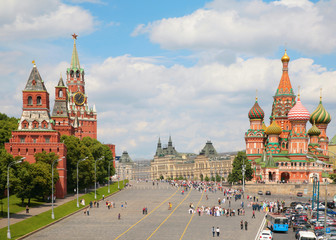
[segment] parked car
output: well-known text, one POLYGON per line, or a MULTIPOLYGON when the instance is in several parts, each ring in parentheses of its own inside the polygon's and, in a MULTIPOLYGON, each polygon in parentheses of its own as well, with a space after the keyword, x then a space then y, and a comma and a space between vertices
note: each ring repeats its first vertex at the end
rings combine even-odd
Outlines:
POLYGON ((297 195, 297 197, 302 197, 303 195, 303 193, 302 192, 298 192, 297 195))
POLYGON ((266 191, 265 194, 266 195, 271 195, 271 192, 270 191, 266 191))
POLYGON ((273 239, 272 232, 269 230, 263 230, 260 235, 259 239, 262 240, 267 240, 265 239, 270 240, 271 240, 273 239))
POLYGON ((262 191, 258 191, 258 195, 263 195, 263 192, 262 191))

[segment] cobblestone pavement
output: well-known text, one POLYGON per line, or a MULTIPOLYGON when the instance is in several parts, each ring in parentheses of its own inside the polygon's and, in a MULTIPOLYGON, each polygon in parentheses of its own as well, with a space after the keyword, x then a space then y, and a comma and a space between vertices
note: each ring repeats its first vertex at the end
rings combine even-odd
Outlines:
MULTIPOLYGON (((116 208, 108 210, 104 203, 100 201, 100 207, 90 209, 90 216, 86 216, 81 212, 74 215, 26 238, 29 239, 58 239, 133 239, 170 239, 180 239, 184 231, 186 232, 182 239, 227 239, 254 240, 265 213, 260 212, 256 212, 256 219, 252 219, 252 212, 251 208, 247 207, 245 216, 225 217, 214 217, 205 215, 201 216, 195 215, 186 230, 186 227, 192 215, 188 213, 189 204, 193 203, 195 207, 200 200, 200 206, 216 206, 218 197, 223 198, 223 193, 219 191, 216 193, 204 193, 203 198, 201 192, 194 190, 181 194, 180 190, 165 183, 161 183, 157 186, 153 187, 151 183, 143 183, 135 183, 132 187, 112 196, 108 200, 116 202, 116 208), (220 228, 221 232, 220 237, 213 238, 211 230, 212 226, 220 228), (248 231, 240 230, 240 220, 248 220, 248 231), (148 208, 148 215, 142 215, 143 206, 148 208), (168 202, 172 203, 172 210, 168 210, 168 202), (118 221, 118 213, 122 215, 118 221), (128 204, 125 208, 125 200, 128 204), (208 200, 205 198, 208 194, 208 200)), ((240 199, 236 202, 231 200, 232 208, 237 209, 240 205, 240 199)), ((292 239, 286 234, 282 239, 292 239)), ((223 207, 228 208, 228 201, 223 207)))

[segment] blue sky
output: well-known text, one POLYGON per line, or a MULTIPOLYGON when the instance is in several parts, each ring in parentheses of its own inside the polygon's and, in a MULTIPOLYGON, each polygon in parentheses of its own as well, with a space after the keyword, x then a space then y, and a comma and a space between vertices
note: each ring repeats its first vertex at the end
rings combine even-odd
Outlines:
MULTIPOLYGON (((158 1, 154 0, 136 1, 76 0, 71 1, 51 0, 30 0, 24 1, 14 0, 0 2, 0 78, 1 84, 0 111, 12 116, 20 117, 22 104, 21 94, 32 67, 31 60, 35 61, 50 94, 52 107, 54 98, 54 87, 57 83, 60 73, 64 76, 70 61, 73 44, 71 34, 78 33, 77 48, 81 65, 86 70, 86 88, 89 105, 96 105, 98 113, 98 139, 103 142, 116 144, 117 155, 126 149, 133 159, 151 158, 155 152, 158 136, 166 144, 170 133, 177 151, 198 153, 207 141, 211 139, 218 152, 245 149, 244 134, 249 127, 247 114, 254 102, 255 92, 258 87, 259 104, 265 110, 267 126, 272 104, 272 99, 281 77, 281 58, 286 47, 290 58, 289 73, 295 94, 300 84, 303 105, 312 113, 319 102, 319 89, 323 87, 323 104, 333 118, 336 113, 335 77, 336 47, 336 1, 310 1, 306 0, 256 1, 233 0, 221 1, 182 0, 158 1)), ((330 138, 336 134, 335 124, 333 120, 329 125, 327 133, 330 138)))

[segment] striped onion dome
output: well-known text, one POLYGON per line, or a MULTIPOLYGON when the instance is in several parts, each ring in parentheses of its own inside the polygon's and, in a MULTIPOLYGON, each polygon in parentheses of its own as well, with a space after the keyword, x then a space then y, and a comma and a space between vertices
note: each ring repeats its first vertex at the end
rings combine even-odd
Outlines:
POLYGON ((308 121, 310 117, 310 113, 309 112, 302 104, 300 100, 300 97, 298 97, 297 101, 293 108, 289 111, 288 115, 288 119, 292 121, 298 120, 307 121, 308 121))
POLYGON ((312 136, 319 136, 321 133, 320 129, 315 125, 315 122, 312 127, 308 130, 308 134, 312 136))
POLYGON ((268 127, 267 127, 266 131, 265 131, 267 135, 279 135, 283 132, 282 131, 281 127, 277 124, 275 120, 273 120, 272 124, 268 127))
POLYGON ((265 132, 267 128, 267 127, 264 122, 263 120, 262 124, 262 128, 265 132))
POLYGON ((255 103, 253 106, 250 110, 248 114, 248 117, 251 119, 263 119, 264 117, 264 112, 259 105, 257 99, 255 103))
POLYGON ((331 116, 330 115, 325 109, 322 104, 322 100, 320 98, 320 102, 318 106, 314 112, 311 115, 309 120, 312 125, 315 121, 316 124, 329 124, 331 120, 331 116))

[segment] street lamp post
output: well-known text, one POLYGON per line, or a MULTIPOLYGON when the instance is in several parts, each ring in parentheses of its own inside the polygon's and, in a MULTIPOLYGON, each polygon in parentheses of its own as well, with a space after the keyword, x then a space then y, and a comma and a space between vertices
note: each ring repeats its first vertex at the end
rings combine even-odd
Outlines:
POLYGON ((120 189, 119 182, 119 178, 120 166, 118 166, 118 171, 117 175, 118 183, 118 191, 120 189))
POLYGON ((101 160, 105 157, 103 156, 97 160, 95 160, 95 197, 94 195, 95 199, 97 198, 96 193, 96 165, 97 161, 101 160))
POLYGON ((62 158, 54 160, 52 164, 52 211, 51 218, 54 219, 55 219, 54 212, 54 190, 53 185, 54 185, 53 181, 54 177, 53 178, 54 174, 54 163, 57 162, 61 161, 66 157, 62 157, 62 158))
MULTIPOLYGON (((325 179, 325 198, 324 215, 324 230, 326 236, 326 223, 327 217, 326 219, 327 215, 327 179, 325 179)), ((307 155, 306 154, 307 158, 314 159, 316 159, 316 163, 324 166, 325 168, 327 164, 325 162, 318 160, 319 159, 315 156, 311 156, 307 155)), ((322 150, 323 152, 323 149, 317 148, 317 150, 321 151, 322 150)), ((319 206, 319 202, 317 202, 317 206, 319 206)), ((325 173, 327 173, 326 170, 325 173)), ((323 173, 323 170, 322 171, 323 173)))
POLYGON ((76 188, 77 196, 77 207, 79 207, 78 192, 79 192, 78 185, 78 167, 79 163, 86 160, 87 159, 89 158, 87 157, 85 157, 85 158, 78 161, 77 164, 77 190, 76 188))
POLYGON ((244 196, 245 188, 245 176, 246 166, 244 162, 244 157, 243 159, 242 171, 243 179, 243 194, 244 196))
POLYGON ((113 157, 112 160, 111 160, 109 161, 108 172, 108 193, 110 193, 110 167, 111 161, 113 161, 113 157))
POLYGON ((7 207, 8 223, 7 238, 10 239, 11 239, 10 226, 10 218, 9 201, 9 170, 12 165, 20 163, 26 158, 24 157, 25 158, 21 158, 20 160, 9 163, 8 167, 7 176, 7 207))
POLYGON ((125 168, 127 167, 123 166, 122 168, 123 170, 123 189, 125 185, 124 181, 125 179, 124 173, 125 175, 125 168))

